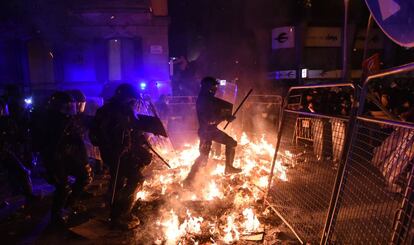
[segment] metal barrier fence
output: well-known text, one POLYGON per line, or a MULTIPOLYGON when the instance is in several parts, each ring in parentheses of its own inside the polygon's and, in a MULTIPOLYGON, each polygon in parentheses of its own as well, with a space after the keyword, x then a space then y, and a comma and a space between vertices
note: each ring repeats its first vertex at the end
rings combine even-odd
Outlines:
MULTIPOLYGON (((275 184, 268 191, 267 199, 271 206, 276 212, 292 229, 300 241, 305 242, 316 243, 320 241, 329 209, 332 192, 340 159, 343 155, 348 118, 331 116, 295 110, 289 110, 285 103, 278 137, 274 162, 279 161, 287 167, 288 181, 273 180, 275 184)), ((302 87, 295 87, 290 90, 287 99, 296 90, 302 90, 319 88, 323 86, 306 86, 302 87)), ((353 84, 334 84, 325 88, 346 87, 353 90, 353 84)))
MULTIPOLYGON (((280 120, 282 100, 282 97, 278 95, 251 95, 242 108, 242 111, 237 116, 238 119, 232 125, 235 129, 239 129, 243 132, 245 132, 250 135, 258 135, 277 131, 278 124, 280 120)), ((173 141, 180 141, 179 138, 183 135, 187 135, 183 138, 188 138, 188 135, 197 137, 198 124, 195 105, 196 97, 190 96, 173 96, 167 98, 169 111, 167 127, 173 141)))
POLYGON ((265 133, 267 134, 277 131, 281 113, 282 102, 283 100, 281 96, 277 95, 251 95, 244 105, 242 109, 241 118, 241 130, 249 135, 256 135, 265 133))
MULTIPOLYGON (((266 197, 266 202, 293 232, 301 243, 341 244, 414 244, 414 228, 413 224, 414 208, 414 123, 399 122, 381 119, 375 119, 366 115, 365 104, 369 84, 374 79, 414 70, 414 62, 370 76, 362 89, 358 104, 354 103, 352 112, 348 118, 291 110, 285 103, 281 122, 266 197), (275 165, 281 161, 287 168, 287 181, 285 182, 272 178, 275 165)), ((292 88, 289 93, 295 90, 337 86, 352 86, 352 84, 337 84, 333 85, 304 86, 292 88)), ((356 92, 353 97, 358 99, 356 92)))
POLYGON ((414 244, 414 229, 413 225, 414 205, 414 196, 413 192, 414 184, 414 124, 380 119, 374 119, 365 115, 365 102, 367 98, 368 88, 373 79, 410 71, 414 71, 414 63, 391 69, 369 77, 363 88, 359 102, 360 106, 354 120, 349 149, 338 179, 336 188, 337 192, 333 195, 330 218, 329 216, 321 244, 414 244))
MULTIPOLYGON (((408 215, 404 213, 398 213, 404 198, 404 193, 407 188, 408 178, 412 178, 411 167, 414 157, 414 126, 395 125, 366 118, 358 117, 354 130, 353 139, 346 163, 344 180, 341 187, 340 196, 336 209, 337 215, 334 228, 330 235, 328 244, 338 242, 342 244, 353 244, 357 243, 364 244, 381 244, 390 243, 394 227, 397 216, 408 215)), ((408 244, 413 244, 412 236, 408 244)), ((406 224, 402 224, 404 229, 406 224)))

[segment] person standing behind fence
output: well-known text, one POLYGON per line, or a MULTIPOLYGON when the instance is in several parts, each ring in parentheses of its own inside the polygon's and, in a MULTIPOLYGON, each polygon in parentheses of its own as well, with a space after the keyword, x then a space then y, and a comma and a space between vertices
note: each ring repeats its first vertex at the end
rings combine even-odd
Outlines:
POLYGON ((187 177, 184 181, 184 185, 189 186, 193 185, 194 180, 201 167, 205 166, 208 160, 209 154, 211 149, 212 141, 217 142, 226 146, 225 153, 226 157, 225 174, 239 173, 243 170, 233 167, 233 163, 235 155, 235 149, 238 143, 233 138, 217 128, 217 125, 224 120, 232 121, 236 118, 231 115, 228 116, 222 115, 215 109, 217 106, 216 98, 214 96, 217 90, 217 86, 219 83, 214 77, 206 77, 202 79, 200 91, 196 103, 197 115, 199 123, 199 127, 198 134, 200 139, 200 143, 199 147, 200 155, 196 160, 187 177))

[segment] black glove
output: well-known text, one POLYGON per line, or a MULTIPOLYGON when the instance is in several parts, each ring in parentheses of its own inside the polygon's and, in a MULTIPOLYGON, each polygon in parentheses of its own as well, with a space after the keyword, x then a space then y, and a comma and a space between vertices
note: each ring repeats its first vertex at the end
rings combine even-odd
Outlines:
POLYGON ((225 119, 229 122, 231 122, 235 120, 237 118, 235 116, 231 115, 229 116, 225 119))

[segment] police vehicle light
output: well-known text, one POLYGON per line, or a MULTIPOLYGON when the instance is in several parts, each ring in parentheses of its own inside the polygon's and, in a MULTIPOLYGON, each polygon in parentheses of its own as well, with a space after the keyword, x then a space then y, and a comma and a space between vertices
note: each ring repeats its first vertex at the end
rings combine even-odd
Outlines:
POLYGON ((226 80, 219 80, 220 86, 225 86, 226 84, 226 80))
POLYGON ((140 85, 141 90, 145 90, 147 86, 148 85, 144 82, 141 82, 140 85))
POLYGON ((31 105, 33 102, 31 97, 27 97, 29 98, 25 98, 24 101, 27 105, 31 105))

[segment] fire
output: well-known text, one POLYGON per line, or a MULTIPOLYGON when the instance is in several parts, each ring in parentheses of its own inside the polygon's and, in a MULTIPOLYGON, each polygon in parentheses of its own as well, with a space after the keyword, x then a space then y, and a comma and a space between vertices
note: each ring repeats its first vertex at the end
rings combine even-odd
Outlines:
POLYGON ((218 187, 215 181, 211 181, 208 185, 205 191, 203 196, 205 200, 210 201, 216 198, 221 199, 225 196, 224 195, 220 189, 218 187))
MULTIPOLYGON (((210 157, 210 161, 198 182, 198 187, 191 190, 182 189, 182 182, 189 172, 192 165, 199 154, 198 143, 186 145, 182 151, 169 155, 164 155, 173 169, 155 169, 144 182, 142 189, 136 195, 136 199, 144 200, 161 198, 167 201, 168 211, 163 211, 157 224, 162 234, 157 238, 160 244, 197 244, 202 242, 195 239, 206 236, 214 244, 219 243, 232 243, 243 239, 244 234, 259 232, 261 225, 258 217, 254 212, 254 205, 257 205, 257 201, 263 198, 264 191, 268 184, 275 148, 262 137, 258 140, 252 142, 244 132, 239 139, 240 143, 236 153, 236 158, 233 165, 243 169, 242 174, 225 175, 224 156, 210 157), (192 203, 207 207, 211 202, 214 206, 222 203, 227 202, 226 206, 232 209, 222 214, 207 214, 197 217, 192 216, 192 213, 199 213, 200 209, 193 210, 192 203)), ((283 163, 294 157, 291 153, 285 152, 282 159, 275 162, 274 177, 287 182, 287 168, 283 163)), ((205 210, 213 210, 207 208, 205 210)))
POLYGON ((258 186, 262 188, 266 188, 268 183, 268 177, 266 176, 261 176, 259 179, 258 183, 257 184, 258 186))
POLYGON ((149 198, 149 193, 147 192, 148 191, 142 190, 136 193, 136 200, 143 200, 143 201, 147 200, 148 196, 149 198))
POLYGON ((225 166, 222 164, 217 164, 216 168, 210 173, 210 174, 214 176, 217 175, 224 175, 225 170, 225 166))
POLYGON ((179 222, 178 217, 173 210, 171 210, 169 219, 166 220, 162 222, 162 226, 164 227, 164 233, 167 245, 168 244, 175 244, 183 234, 183 230, 181 228, 179 222))
POLYGON ((225 235, 224 234, 223 241, 226 243, 231 243, 235 241, 239 240, 239 234, 240 234, 235 223, 235 219, 233 214, 227 216, 227 223, 224 229, 225 235))
POLYGON ((287 178, 286 171, 286 167, 283 166, 281 161, 277 160, 279 161, 276 161, 275 166, 274 173, 279 179, 283 181, 287 181, 288 180, 287 178))
POLYGON ((243 211, 243 215, 245 219, 245 220, 243 224, 244 229, 246 233, 249 233, 254 232, 258 230, 260 226, 260 223, 257 217, 254 213, 252 209, 253 208, 247 208, 243 211))
POLYGON ((168 160, 170 165, 172 169, 185 166, 187 167, 191 167, 195 160, 199 155, 198 142, 192 145, 186 144, 183 146, 186 148, 168 160))
POLYGON ((249 141, 247 134, 244 132, 243 132, 241 137, 240 140, 240 145, 245 145, 249 143, 250 143, 250 139, 249 141))
POLYGON ((204 219, 201 217, 192 217, 190 211, 188 210, 186 210, 188 219, 182 224, 185 224, 187 233, 196 234, 200 234, 201 232, 201 223, 202 223, 204 219))
POLYGON ((187 215, 187 219, 185 219, 183 223, 180 224, 179 219, 176 213, 172 210, 170 210, 169 214, 166 220, 160 223, 164 229, 166 244, 176 244, 180 239, 188 234, 201 234, 201 225, 204 219, 201 217, 192 217, 189 210, 186 211, 187 215))

